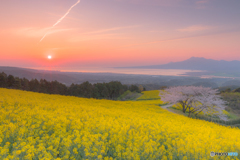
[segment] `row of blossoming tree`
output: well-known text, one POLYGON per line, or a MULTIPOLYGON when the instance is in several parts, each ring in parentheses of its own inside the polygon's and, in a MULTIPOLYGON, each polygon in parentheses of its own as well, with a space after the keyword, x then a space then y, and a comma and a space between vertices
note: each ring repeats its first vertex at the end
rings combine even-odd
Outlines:
POLYGON ((161 99, 172 104, 174 104, 185 113, 188 112, 188 114, 189 118, 191 114, 193 114, 197 115, 202 112, 206 115, 206 113, 219 116, 222 119, 226 119, 226 118, 222 112, 225 108, 225 104, 226 102, 221 99, 220 95, 218 95, 218 90, 204 87, 188 86, 179 86, 175 87, 172 87, 168 88, 163 91, 160 92, 161 99))

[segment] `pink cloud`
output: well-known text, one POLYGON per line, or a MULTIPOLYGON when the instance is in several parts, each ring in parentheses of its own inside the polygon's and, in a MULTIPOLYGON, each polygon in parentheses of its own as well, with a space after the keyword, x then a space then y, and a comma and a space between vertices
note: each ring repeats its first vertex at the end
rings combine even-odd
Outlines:
POLYGON ((14 33, 18 35, 29 37, 36 37, 38 38, 42 36, 47 32, 49 33, 47 34, 51 34, 61 32, 73 30, 74 29, 53 29, 49 31, 50 28, 38 28, 26 27, 24 28, 12 29, 10 32, 14 33))
POLYGON ((197 1, 196 4, 203 4, 208 3, 208 0, 199 0, 201 1, 197 1))
POLYGON ((194 26, 190 26, 185 28, 177 29, 177 31, 184 32, 198 32, 212 29, 214 27, 210 26, 196 25, 192 25, 194 26))
POLYGON ((135 25, 133 26, 126 26, 120 27, 108 28, 106 29, 93 31, 85 33, 83 34, 93 34, 102 33, 114 31, 125 29, 134 28, 139 27, 139 25, 135 25))

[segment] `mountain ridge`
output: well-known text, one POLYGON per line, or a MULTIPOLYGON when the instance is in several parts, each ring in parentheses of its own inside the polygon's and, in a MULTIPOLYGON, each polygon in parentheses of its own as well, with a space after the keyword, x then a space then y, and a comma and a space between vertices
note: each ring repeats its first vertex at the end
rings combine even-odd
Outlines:
POLYGON ((193 70, 197 70, 216 71, 221 71, 219 70, 226 71, 235 71, 240 69, 240 61, 234 60, 233 61, 219 60, 208 59, 201 57, 192 57, 188 59, 183 61, 175 62, 171 62, 166 64, 158 65, 141 66, 131 67, 123 67, 126 68, 135 68, 154 69, 176 69, 193 70))

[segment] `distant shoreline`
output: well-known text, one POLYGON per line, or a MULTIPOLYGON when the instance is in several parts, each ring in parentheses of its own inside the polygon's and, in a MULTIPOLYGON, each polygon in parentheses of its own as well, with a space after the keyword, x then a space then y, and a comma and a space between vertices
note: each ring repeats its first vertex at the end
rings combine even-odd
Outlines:
POLYGON ((71 73, 69 72, 76 73, 104 73, 123 74, 130 74, 143 75, 162 76, 185 76, 192 72, 194 73, 203 72, 205 71, 196 70, 192 70, 174 69, 151 69, 133 68, 94 68, 95 67, 89 68, 71 69, 71 70, 59 68, 54 68, 50 69, 46 68, 29 67, 29 69, 43 70, 50 71, 62 72, 66 72, 71 73))

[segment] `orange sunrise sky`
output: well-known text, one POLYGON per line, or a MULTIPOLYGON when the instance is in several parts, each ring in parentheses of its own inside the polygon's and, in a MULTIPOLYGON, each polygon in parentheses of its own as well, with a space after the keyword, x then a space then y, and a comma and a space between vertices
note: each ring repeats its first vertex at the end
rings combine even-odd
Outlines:
POLYGON ((185 60, 191 57, 201 57, 218 60, 240 60, 240 23, 239 19, 240 11, 240 0, 80 0, 1 0, 0 5, 0 65, 5 66, 28 67, 59 67, 64 68, 99 67, 110 67, 133 66, 154 65, 185 60))

